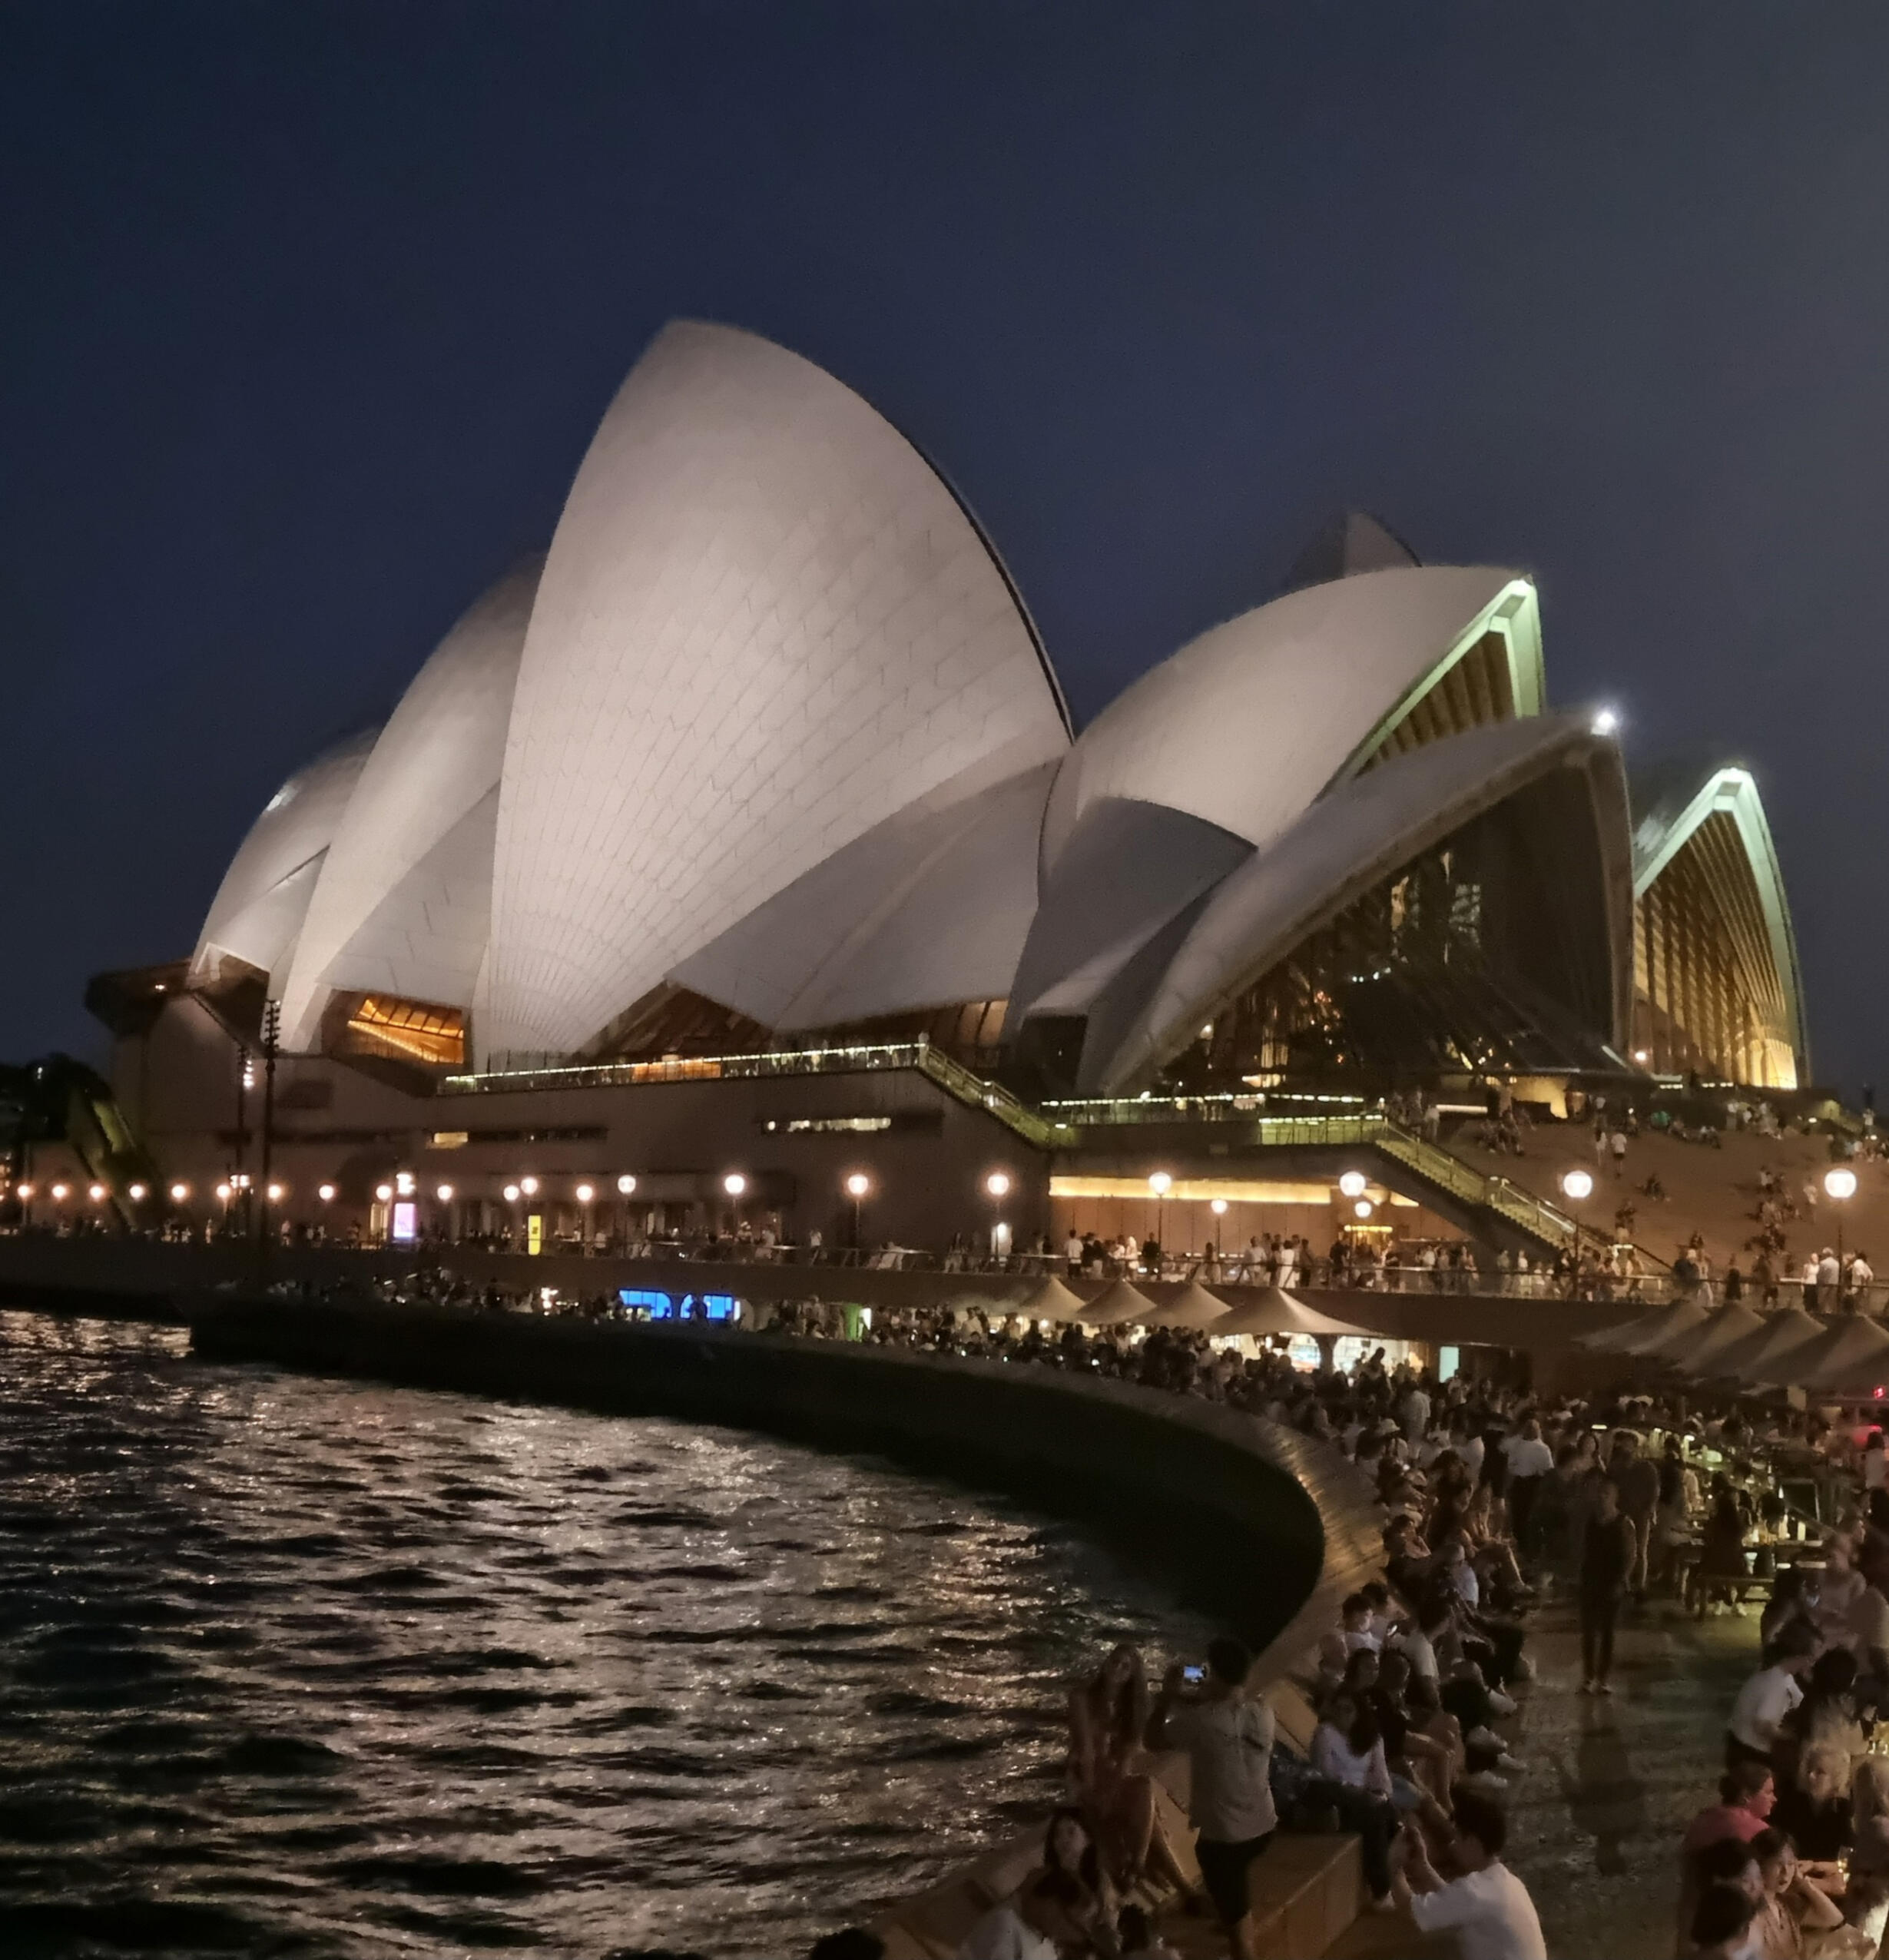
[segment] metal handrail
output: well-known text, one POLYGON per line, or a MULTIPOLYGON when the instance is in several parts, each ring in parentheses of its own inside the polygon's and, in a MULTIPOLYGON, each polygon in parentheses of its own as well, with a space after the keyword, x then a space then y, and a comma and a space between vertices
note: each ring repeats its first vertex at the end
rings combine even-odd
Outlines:
POLYGON ((586 1063, 448 1076, 440 1085, 443 1093, 506 1093, 915 1069, 966 1106, 983 1110, 1039 1148, 1047 1148, 1073 1139, 1070 1127, 1032 1109, 922 1038, 907 1043, 853 1043, 800 1050, 767 1051, 712 1056, 671 1056, 655 1060, 586 1063))

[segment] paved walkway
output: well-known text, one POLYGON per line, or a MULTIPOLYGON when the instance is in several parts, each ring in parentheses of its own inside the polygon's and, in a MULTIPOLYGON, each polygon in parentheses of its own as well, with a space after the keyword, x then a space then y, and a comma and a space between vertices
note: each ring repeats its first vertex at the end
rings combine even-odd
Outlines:
MULTIPOLYGON (((1510 1862, 1531 1889, 1553 1960, 1670 1960, 1675 1942, 1678 1842, 1692 1816, 1711 1798, 1722 1766, 1723 1724, 1739 1683, 1755 1663, 1759 1639, 1756 1616, 1692 1621, 1668 1603, 1629 1610, 1617 1645, 1614 1696, 1592 1700, 1579 1695, 1579 1646, 1571 1609, 1546 1607, 1533 1617, 1529 1646, 1538 1672, 1509 1729, 1528 1768, 1513 1804, 1510 1862)), ((1366 1916, 1332 1951, 1333 1960, 1449 1952, 1448 1947, 1426 1948, 1405 1920, 1366 1916)))

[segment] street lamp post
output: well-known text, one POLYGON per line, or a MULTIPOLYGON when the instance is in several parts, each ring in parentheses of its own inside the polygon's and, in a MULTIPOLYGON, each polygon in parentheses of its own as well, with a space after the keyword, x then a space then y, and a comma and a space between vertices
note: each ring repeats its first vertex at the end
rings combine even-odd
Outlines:
POLYGON ((1837 1206, 1837 1249, 1839 1300, 1848 1292, 1848 1272, 1844 1259, 1844 1205, 1854 1196, 1858 1186, 1858 1176, 1852 1169, 1839 1166, 1827 1172, 1823 1180, 1825 1192, 1837 1206))
POLYGON ((260 1258, 266 1265, 273 1226, 273 1210, 279 1187, 271 1182, 274 1089, 280 1023, 280 1000, 269 1000, 264 1004, 260 1031, 263 1063, 263 1106, 261 1126, 261 1182, 265 1203, 258 1223, 257 1236, 260 1258))
POLYGON ((1592 1174, 1583 1168, 1577 1166, 1563 1173, 1559 1181, 1561 1189, 1574 1208, 1576 1282, 1579 1280, 1579 1263, 1583 1220, 1580 1208, 1592 1192, 1594 1182, 1592 1174))
MULTIPOLYGON (((620 1196, 626 1200, 634 1195, 637 1189, 637 1179, 633 1174, 624 1173, 616 1179, 616 1189, 620 1196)), ((619 1207, 621 1215, 621 1249, 626 1252, 630 1249, 631 1241, 629 1210, 627 1203, 619 1207)))
POLYGON ((855 1251, 861 1250, 861 1225, 863 1203, 870 1191, 870 1180, 864 1172, 856 1172, 849 1175, 844 1181, 844 1188, 852 1203, 852 1242, 855 1251))
POLYGON ((587 1182, 576 1186, 575 1195, 582 1209, 580 1251, 587 1255, 591 1250, 592 1232, 592 1206, 595 1196, 594 1187, 587 1182))
POLYGON ((1007 1172, 998 1170, 989 1172, 984 1182, 984 1188, 993 1202, 994 1215, 990 1235, 990 1252, 993 1259, 1008 1259, 1009 1232, 1002 1216, 1003 1202, 1011 1188, 1012 1181, 1007 1172))
POLYGON ((1155 1236, 1157 1245, 1165 1256, 1165 1199, 1172 1187, 1173 1180, 1170 1174, 1164 1170, 1158 1170, 1150 1175, 1148 1182, 1157 1205, 1157 1229, 1155 1236))
POLYGON ((449 1243, 456 1243, 458 1237, 455 1214, 452 1209, 455 1194, 454 1187, 449 1183, 442 1183, 437 1187, 436 1197, 445 1214, 446 1236, 449 1243))

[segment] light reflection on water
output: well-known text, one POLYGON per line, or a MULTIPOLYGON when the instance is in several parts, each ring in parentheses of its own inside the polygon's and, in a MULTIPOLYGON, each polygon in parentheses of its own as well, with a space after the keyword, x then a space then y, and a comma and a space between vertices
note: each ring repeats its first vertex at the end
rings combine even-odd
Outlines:
POLYGON ((1195 1645, 1206 1630, 1075 1533, 1016 1507, 874 1464, 675 1422, 617 1420, 195 1363, 180 1332, 0 1313, 0 1942, 8 1955, 436 1955, 515 1946, 583 1956, 669 1944, 717 1956, 790 1956, 856 1909, 917 1889, 1054 1798, 1068 1679, 1115 1637, 1195 1645))

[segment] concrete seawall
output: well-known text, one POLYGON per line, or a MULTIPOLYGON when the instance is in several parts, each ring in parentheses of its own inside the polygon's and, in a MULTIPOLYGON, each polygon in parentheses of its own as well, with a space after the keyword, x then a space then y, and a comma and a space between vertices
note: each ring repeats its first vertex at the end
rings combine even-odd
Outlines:
POLYGON ((1336 1451, 1254 1418, 1207 1403, 1050 1369, 704 1328, 628 1326, 365 1302, 303 1306, 238 1300, 208 1308, 194 1319, 193 1346, 200 1355, 630 1414, 659 1415, 762 1431, 826 1448, 872 1451, 905 1464, 1019 1497, 1053 1514, 1093 1526, 1158 1569, 1189 1603, 1218 1614, 1263 1654, 1268 1675, 1281 1673, 1331 1621, 1338 1599, 1370 1573, 1380 1548, 1367 1487, 1336 1451))

